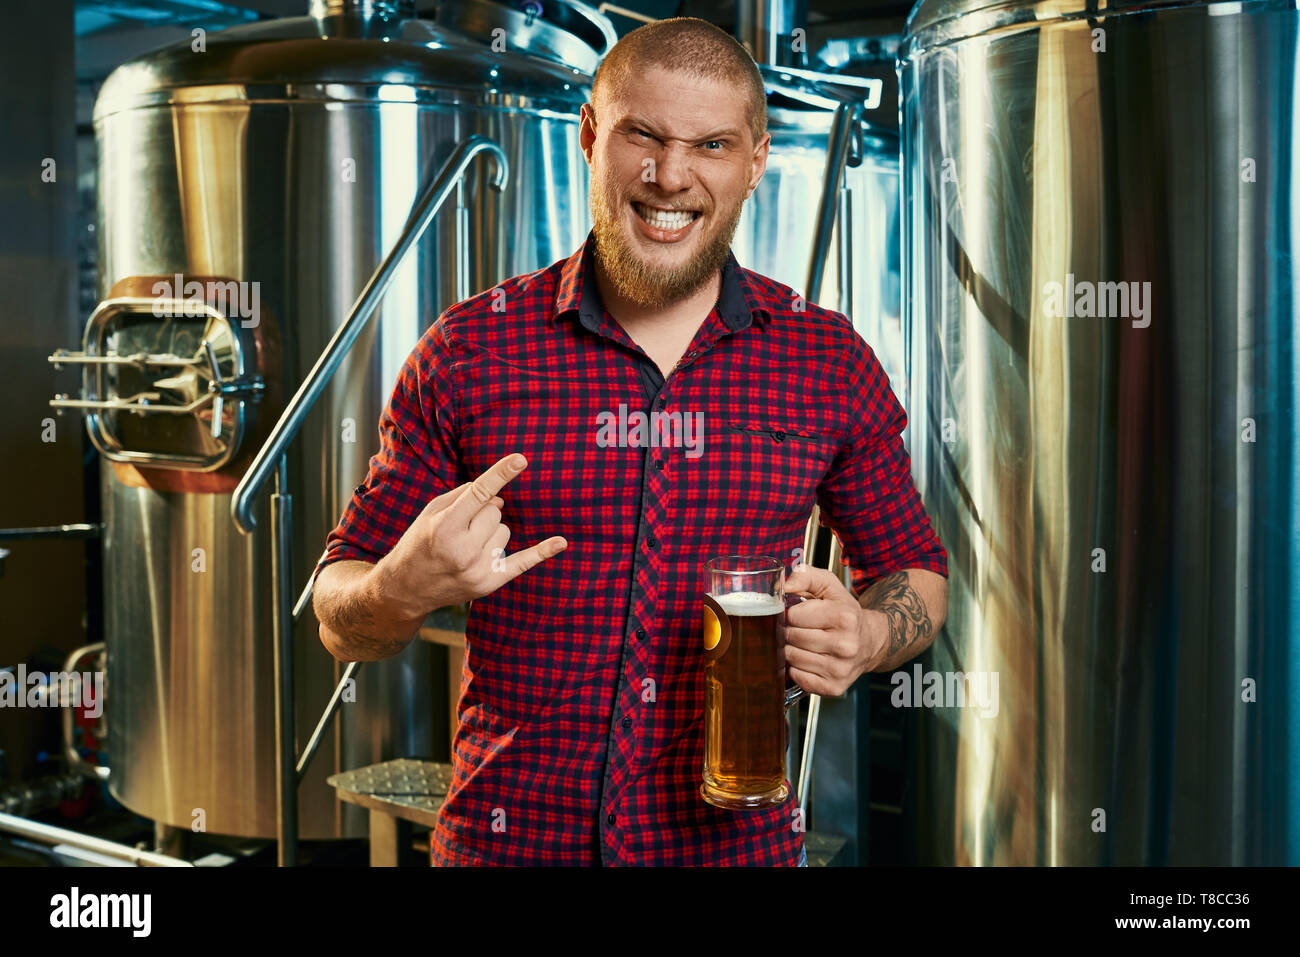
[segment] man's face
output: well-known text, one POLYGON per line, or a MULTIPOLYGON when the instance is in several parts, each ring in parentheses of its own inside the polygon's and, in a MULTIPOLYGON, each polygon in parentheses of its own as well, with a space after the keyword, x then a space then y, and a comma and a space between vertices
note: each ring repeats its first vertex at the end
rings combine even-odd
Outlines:
POLYGON ((724 264, 744 202, 764 174, 770 135, 755 144, 752 139, 746 98, 738 85, 652 68, 627 89, 604 91, 599 118, 584 104, 579 138, 591 170, 590 202, 597 253, 605 274, 625 298, 653 309, 682 300, 712 278, 724 264))

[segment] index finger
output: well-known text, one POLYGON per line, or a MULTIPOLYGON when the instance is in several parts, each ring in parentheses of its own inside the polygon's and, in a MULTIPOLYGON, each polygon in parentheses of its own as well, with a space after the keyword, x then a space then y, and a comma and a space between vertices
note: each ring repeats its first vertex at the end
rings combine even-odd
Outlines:
POLYGON ((787 623, 790 627, 810 629, 825 629, 833 625, 836 615, 841 613, 842 605, 823 598, 811 598, 790 606, 787 610, 787 623))
POLYGON ((787 577, 785 588, 786 592, 808 596, 812 598, 828 598, 847 592, 837 576, 830 571, 806 564, 803 565, 787 577))
POLYGON ((463 520, 467 528, 469 523, 485 505, 491 502, 506 484, 523 471, 527 465, 527 461, 522 454, 511 453, 498 461, 481 475, 466 485, 465 489, 448 510, 451 518, 463 520))

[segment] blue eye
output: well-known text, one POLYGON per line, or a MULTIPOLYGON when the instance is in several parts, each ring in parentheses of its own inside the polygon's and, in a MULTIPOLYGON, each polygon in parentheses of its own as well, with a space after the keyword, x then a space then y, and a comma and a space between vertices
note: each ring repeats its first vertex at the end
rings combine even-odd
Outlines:
POLYGON ((722 148, 722 142, 717 140, 710 140, 705 143, 706 149, 709 144, 716 144, 719 149, 722 148))

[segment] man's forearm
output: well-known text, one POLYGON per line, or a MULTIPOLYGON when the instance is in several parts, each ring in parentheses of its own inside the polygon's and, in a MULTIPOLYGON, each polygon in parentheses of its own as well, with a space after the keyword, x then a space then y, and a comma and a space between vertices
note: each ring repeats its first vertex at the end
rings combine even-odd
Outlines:
POLYGON ((397 607, 391 596, 384 593, 381 567, 362 561, 341 561, 327 566, 320 572, 314 592, 314 610, 321 625, 320 637, 327 650, 337 659, 343 661, 376 661, 398 654, 408 645, 424 620, 424 616, 410 617, 410 612, 397 607))
POLYGON ((876 672, 892 671, 925 650, 931 643, 946 618, 946 578, 924 569, 907 569, 884 576, 865 590, 860 598, 861 606, 882 616, 887 628, 884 656, 869 669, 876 672))

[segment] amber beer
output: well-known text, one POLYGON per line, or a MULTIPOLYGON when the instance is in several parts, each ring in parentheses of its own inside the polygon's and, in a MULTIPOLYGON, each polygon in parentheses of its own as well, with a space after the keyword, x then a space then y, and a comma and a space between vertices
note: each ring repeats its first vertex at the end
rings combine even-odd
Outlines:
POLYGON ((710 592, 704 597, 705 693, 704 724, 705 748, 701 794, 706 802, 723 808, 754 808, 783 803, 788 795, 785 768, 787 694, 784 655, 785 603, 783 592, 784 567, 774 559, 764 556, 728 556, 705 563, 710 592))

